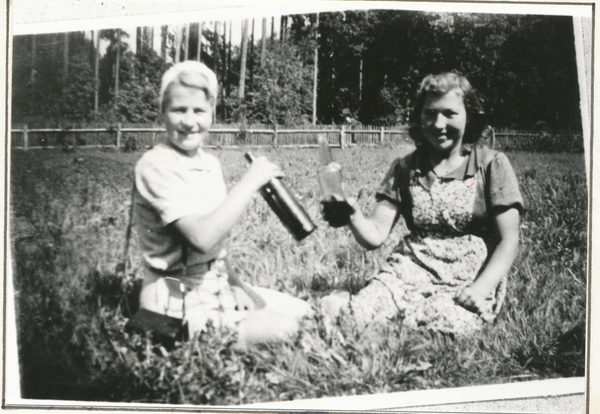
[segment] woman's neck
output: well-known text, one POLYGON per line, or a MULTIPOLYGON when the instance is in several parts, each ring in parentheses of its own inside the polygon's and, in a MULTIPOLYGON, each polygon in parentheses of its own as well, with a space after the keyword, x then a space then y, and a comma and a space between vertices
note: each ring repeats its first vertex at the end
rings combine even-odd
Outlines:
POLYGON ((186 150, 182 148, 181 148, 169 140, 165 143, 179 153, 190 158, 192 158, 200 154, 200 147, 190 150, 186 150))
POLYGON ((459 147, 445 154, 428 149, 427 156, 430 162, 432 170, 435 174, 441 177, 444 176, 460 167, 464 161, 465 157, 459 147))

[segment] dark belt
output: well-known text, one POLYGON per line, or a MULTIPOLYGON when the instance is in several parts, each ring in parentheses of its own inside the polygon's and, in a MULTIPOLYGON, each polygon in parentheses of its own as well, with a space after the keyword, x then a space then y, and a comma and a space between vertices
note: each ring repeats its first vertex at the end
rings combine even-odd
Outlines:
POLYGON ((208 272, 212 267, 216 260, 213 259, 203 263, 198 263, 181 268, 174 269, 170 270, 161 270, 153 268, 148 268, 153 272, 162 277, 178 277, 200 275, 208 272))
MULTIPOLYGON (((202 275, 211 270, 213 264, 216 262, 216 258, 204 263, 200 263, 177 269, 165 271, 153 269, 149 269, 162 277, 179 278, 188 277, 186 276, 202 275)), ((261 309, 265 307, 266 303, 262 297, 236 277, 239 286, 251 299, 255 303, 256 309, 261 309)), ((228 261, 224 259, 228 275, 235 275, 228 261)), ((202 279, 199 279, 194 282, 198 282, 202 279)))

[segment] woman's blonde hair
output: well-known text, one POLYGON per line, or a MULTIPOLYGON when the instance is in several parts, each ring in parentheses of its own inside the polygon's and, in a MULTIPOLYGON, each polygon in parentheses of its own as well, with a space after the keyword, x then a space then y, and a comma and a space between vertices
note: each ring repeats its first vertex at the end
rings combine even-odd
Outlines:
POLYGON ((173 84, 179 84, 188 87, 202 90, 214 108, 216 104, 218 93, 218 82, 215 73, 205 65, 196 61, 186 61, 175 64, 164 73, 162 78, 159 99, 159 106, 161 113, 165 110, 165 99, 169 86, 173 84))

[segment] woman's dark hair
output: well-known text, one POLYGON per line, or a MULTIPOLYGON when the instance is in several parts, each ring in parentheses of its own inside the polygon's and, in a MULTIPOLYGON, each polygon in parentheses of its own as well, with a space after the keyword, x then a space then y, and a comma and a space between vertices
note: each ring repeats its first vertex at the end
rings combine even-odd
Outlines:
POLYGON ((409 120, 410 125, 409 132, 410 136, 415 142, 419 146, 424 143, 424 139, 421 128, 421 113, 428 93, 442 95, 452 90, 458 89, 462 91, 463 102, 467 113, 467 118, 465 130, 463 137, 463 144, 478 142, 485 128, 485 115, 482 104, 475 90, 464 76, 454 73, 449 72, 436 75, 429 75, 424 78, 417 93, 415 105, 410 115, 409 120))

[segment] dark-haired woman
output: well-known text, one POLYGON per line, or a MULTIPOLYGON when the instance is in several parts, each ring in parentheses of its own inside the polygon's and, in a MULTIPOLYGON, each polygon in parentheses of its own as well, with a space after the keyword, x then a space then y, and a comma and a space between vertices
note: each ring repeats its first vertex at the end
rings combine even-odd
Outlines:
MULTIPOLYGON (((394 161, 376 194, 377 204, 371 216, 365 217, 353 199, 348 200, 354 209, 347 222, 356 240, 366 249, 374 249, 382 245, 402 215, 411 233, 402 239, 381 271, 370 280, 369 284, 355 295, 339 292, 323 298, 322 305, 329 314, 348 313, 361 326, 387 321, 401 314, 404 326, 458 333, 471 332, 494 320, 503 301, 506 290, 506 276, 518 253, 519 219, 523 206, 516 176, 506 156, 478 143, 484 129, 482 105, 467 79, 454 73, 426 76, 421 85, 411 121, 410 133, 417 146, 416 151, 394 161)), ((340 220, 328 216, 324 214, 326 220, 340 220)))

